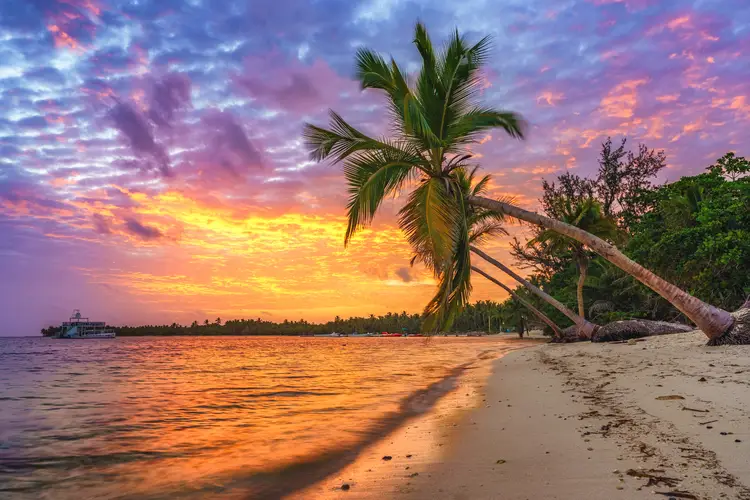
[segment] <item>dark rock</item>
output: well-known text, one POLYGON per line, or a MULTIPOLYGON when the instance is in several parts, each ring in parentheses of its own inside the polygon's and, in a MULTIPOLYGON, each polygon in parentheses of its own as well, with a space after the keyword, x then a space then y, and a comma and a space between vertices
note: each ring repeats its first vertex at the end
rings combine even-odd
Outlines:
POLYGON ((415 477, 419 475, 419 473, 417 472, 413 473, 408 477, 415 477))
POLYGON ((655 321, 636 319, 638 320, 625 320, 612 322, 599 328, 592 337, 591 342, 603 342, 620 341, 666 334, 686 332, 694 330, 695 327, 682 324, 659 321, 655 321))
POLYGON ((381 458, 383 459, 381 460, 388 461, 392 460, 392 456, 385 456, 381 458))
POLYGON ((412 456, 413 455, 410 454, 406 455, 406 458, 411 458, 412 456))
POLYGON ((346 483, 345 483, 341 485, 341 490, 346 491, 348 491, 350 489, 350 485, 346 483))
POLYGON ((697 381, 701 382, 705 382, 708 380, 704 377, 702 377, 697 381))
POLYGON ((739 439, 735 439, 735 442, 738 443, 743 442, 739 439))

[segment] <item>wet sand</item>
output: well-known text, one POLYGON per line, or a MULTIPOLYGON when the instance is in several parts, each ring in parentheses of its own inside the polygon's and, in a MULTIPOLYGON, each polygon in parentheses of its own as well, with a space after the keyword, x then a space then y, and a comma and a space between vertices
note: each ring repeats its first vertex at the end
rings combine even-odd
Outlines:
POLYGON ((294 498, 421 499, 571 499, 590 498, 635 499, 642 498, 735 499, 750 500, 750 373, 750 346, 705 347, 706 337, 699 331, 619 344, 544 345, 513 352, 494 362, 488 370, 476 369, 450 396, 442 399, 430 414, 416 419, 362 453, 355 463, 294 498))

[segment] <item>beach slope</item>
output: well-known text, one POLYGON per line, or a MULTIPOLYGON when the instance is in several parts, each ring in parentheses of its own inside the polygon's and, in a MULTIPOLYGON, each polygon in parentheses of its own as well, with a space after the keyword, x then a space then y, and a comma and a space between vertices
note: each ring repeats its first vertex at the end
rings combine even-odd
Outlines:
POLYGON ((750 346, 705 347, 706 336, 697 331, 615 344, 546 345, 514 352, 497 361, 478 408, 462 419, 443 458, 410 480, 408 499, 635 499, 639 498, 750 499, 750 346))

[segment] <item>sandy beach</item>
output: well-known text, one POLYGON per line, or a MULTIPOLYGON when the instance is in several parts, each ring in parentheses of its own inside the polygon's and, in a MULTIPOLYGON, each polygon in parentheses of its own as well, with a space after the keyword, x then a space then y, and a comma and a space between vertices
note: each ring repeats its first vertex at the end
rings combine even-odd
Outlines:
POLYGON ((513 352, 492 363, 485 371, 478 369, 430 413, 405 425, 387 439, 364 451, 355 463, 294 498, 510 499, 635 499, 639 498, 750 499, 750 370, 750 346, 705 347, 706 336, 699 331, 615 344, 540 345, 513 352))

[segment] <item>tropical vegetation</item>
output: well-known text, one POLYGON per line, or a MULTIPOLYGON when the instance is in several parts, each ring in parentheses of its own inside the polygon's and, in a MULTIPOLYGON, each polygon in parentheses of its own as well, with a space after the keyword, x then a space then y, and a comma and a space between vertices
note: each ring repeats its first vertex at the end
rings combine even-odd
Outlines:
MULTIPOLYGON (((643 182, 627 196, 638 201, 636 210, 632 202, 627 217, 617 217, 619 212, 611 210, 625 239, 622 243, 624 253, 648 267, 697 298, 729 310, 740 308, 750 293, 750 177, 734 175, 722 167, 733 154, 728 154, 706 169, 706 173, 684 177, 672 184, 655 185, 655 176, 661 168, 651 169, 648 175, 635 174, 624 154, 619 171, 631 171, 621 181, 623 185, 633 185, 635 181, 627 176, 637 176, 643 182)), ((687 322, 688 318, 668 302, 599 256, 594 256, 591 260, 582 295, 588 319, 599 324, 622 319, 641 319, 687 322)), ((579 295, 575 281, 577 270, 575 255, 568 249, 553 249, 543 241, 533 237, 529 242, 515 241, 513 254, 519 265, 532 271, 531 281, 547 290, 562 303, 572 303, 579 295)), ((599 173, 590 180, 566 173, 553 183, 544 182, 542 204, 545 208, 555 196, 567 196, 561 186, 579 186, 585 184, 593 186, 594 200, 603 207, 606 200, 600 187, 605 166, 611 159, 611 140, 602 145, 599 173)), ((535 305, 561 325, 566 325, 566 318, 545 303, 532 298, 535 305)), ((651 151, 652 158, 660 157, 659 164, 666 164, 664 154, 651 151)), ((643 165, 636 155, 630 155, 635 165, 643 165)), ((638 151, 648 151, 642 145, 638 151)))
MULTIPOLYGON (((429 325, 448 328, 471 294, 470 246, 466 204, 494 211, 553 231, 578 242, 656 292, 693 322, 715 343, 748 341, 748 326, 742 317, 704 302, 634 261, 613 244, 567 222, 520 208, 504 200, 490 199, 463 191, 458 175, 474 166, 468 147, 487 130, 501 128, 511 137, 524 138, 523 120, 518 114, 482 106, 477 99, 481 85, 481 68, 488 58, 490 45, 487 37, 472 45, 456 31, 441 50, 435 49, 423 25, 418 23, 415 29, 414 43, 422 59, 421 69, 413 82, 408 81, 404 70, 392 58, 389 62, 371 49, 359 48, 356 58, 357 75, 362 88, 380 90, 388 99, 393 131, 389 137, 373 138, 354 127, 332 110, 329 129, 307 124, 303 133, 312 159, 342 163, 349 191, 347 243, 357 230, 371 222, 384 199, 389 195, 403 194, 407 199, 399 213, 399 223, 419 260, 434 272, 440 284, 438 294, 425 310, 429 325)), ((618 209, 622 225, 643 211, 637 185, 619 184, 618 177, 628 175, 618 151, 609 151, 614 160, 604 166, 602 210, 606 216, 618 209)))

